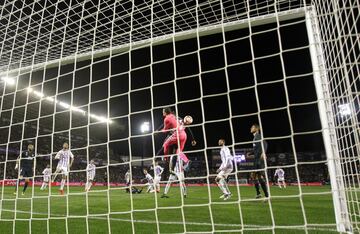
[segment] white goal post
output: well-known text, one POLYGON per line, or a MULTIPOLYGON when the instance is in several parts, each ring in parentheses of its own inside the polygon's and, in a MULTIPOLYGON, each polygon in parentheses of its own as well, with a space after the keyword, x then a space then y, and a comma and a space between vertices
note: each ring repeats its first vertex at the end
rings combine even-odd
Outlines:
MULTIPOLYGON (((225 33, 237 30, 249 28, 251 58, 245 62, 250 64, 254 74, 253 89, 263 85, 256 77, 254 49, 251 27, 275 24, 279 45, 279 54, 282 71, 281 82, 269 81, 265 84, 283 83, 285 88, 286 106, 262 110, 257 91, 255 91, 256 101, 259 109, 255 112, 243 114, 233 114, 230 106, 225 119, 206 120, 204 102, 206 98, 224 96, 230 102, 230 87, 226 71, 226 90, 213 94, 204 94, 202 81, 200 77, 200 96, 195 99, 201 102, 200 106, 202 121, 194 124, 206 139, 206 124, 228 121, 230 128, 230 148, 235 152, 236 148, 253 142, 236 141, 231 118, 239 118, 255 116, 262 128, 262 113, 280 109, 285 111, 291 121, 290 106, 305 106, 309 103, 290 104, 286 84, 288 78, 285 69, 283 52, 291 51, 282 48, 280 28, 283 22, 302 19, 306 27, 308 44, 301 49, 308 49, 311 59, 312 73, 317 100, 311 103, 317 105, 321 128, 313 131, 296 132, 290 122, 290 133, 279 136, 264 136, 267 141, 289 138, 295 162, 284 167, 294 169, 295 179, 294 185, 298 187, 299 193, 291 196, 299 199, 303 224, 277 227, 271 199, 265 201, 270 211, 271 225, 247 226, 244 222, 241 206, 244 202, 241 197, 240 188, 236 189, 237 200, 231 202, 239 211, 241 223, 230 225, 232 232, 265 230, 275 233, 277 228, 303 230, 307 232, 317 225, 307 223, 303 194, 321 196, 322 192, 308 193, 302 191, 301 178, 298 167, 303 164, 297 161, 297 152, 294 141, 294 136, 304 134, 321 133, 326 157, 314 163, 327 163, 337 232, 357 233, 360 229, 360 126, 360 94, 359 59, 360 38, 358 30, 360 5, 359 0, 328 0, 298 0, 267 0, 265 4, 258 0, 235 1, 225 0, 184 1, 183 9, 177 10, 175 0, 168 6, 164 1, 145 3, 137 10, 134 1, 129 1, 130 7, 120 0, 114 0, 103 8, 115 10, 107 25, 102 25, 99 19, 101 4, 108 4, 101 0, 93 9, 85 10, 86 1, 59 7, 62 1, 54 1, 55 15, 60 11, 64 11, 63 17, 67 17, 78 9, 79 22, 69 22, 65 20, 66 24, 55 30, 55 18, 49 24, 48 38, 41 40, 40 26, 35 37, 20 30, 28 16, 39 15, 39 21, 43 22, 45 11, 36 10, 36 3, 28 4, 29 8, 12 6, 12 1, 6 1, 1 7, 0 16, 5 16, 2 22, 0 18, 0 35, 3 39, 0 50, 0 77, 2 84, 0 111, 0 118, 4 118, 2 113, 16 107, 14 96, 11 100, 13 104, 6 104, 5 96, 16 95, 19 76, 37 71, 43 72, 41 83, 45 82, 45 70, 82 62, 90 61, 92 67, 95 60, 128 53, 129 67, 126 73, 132 72, 131 52, 138 49, 170 44, 175 53, 170 59, 175 67, 173 83, 177 80, 175 43, 196 38, 197 46, 196 57, 200 62, 200 38, 215 34, 222 34, 223 42, 218 42, 224 51, 226 42, 225 33), (124 29, 124 34, 114 35, 116 17, 124 21, 129 32, 124 29), (179 25, 175 24, 175 18, 188 11, 194 19, 194 25, 185 20, 179 25), (82 20, 87 17, 93 17, 96 30, 82 28, 82 20), (107 35, 96 32, 100 26, 108 26, 111 32, 107 35), (76 35, 67 39, 66 29, 67 25, 76 25, 70 31, 76 35), (156 16, 153 12, 155 6, 163 9, 167 14, 156 16), (224 5, 235 8, 233 15, 225 15, 224 5), (116 15, 115 9, 120 6, 124 8, 125 15, 116 15), (156 28, 162 33, 155 33, 154 25, 170 23, 174 24, 156 28), (91 42, 82 42, 87 34, 92 34, 91 42), (11 14, 15 14, 17 25, 11 25, 11 14), (61 39, 54 31, 65 30, 61 39), (7 91, 13 81, 15 85, 14 91, 7 91), (219 4, 220 12, 211 4, 219 4), (207 10, 213 13, 212 18, 207 15, 207 10), (135 14, 144 14, 137 20, 135 14), (26 47, 26 43, 33 45, 30 49, 26 47), (15 36, 8 39, 7 34, 15 36), (201 7, 205 7, 204 11, 200 11, 201 7)), ((146 122, 148 128, 135 136, 151 137, 151 141, 155 142, 155 133, 149 132, 156 129, 153 110, 164 106, 154 106, 152 87, 154 83, 151 67, 150 85, 133 89, 130 81, 126 92, 129 109, 127 113, 115 117, 110 115, 110 92, 111 62, 110 62, 106 86, 108 95, 104 100, 106 113, 98 115, 91 110, 90 105, 100 103, 99 99, 91 102, 91 91, 88 91, 88 103, 81 106, 73 105, 74 79, 71 89, 66 91, 70 93, 69 103, 57 99, 60 92, 56 90, 49 97, 41 85, 37 84, 40 90, 29 86, 23 106, 26 114, 31 94, 41 101, 48 100, 52 102, 53 110, 51 114, 53 132, 44 134, 54 143, 55 134, 71 135, 72 111, 82 115, 87 122, 82 126, 73 129, 86 129, 86 144, 74 150, 86 152, 85 164, 90 162, 90 147, 104 147, 106 165, 102 165, 98 168, 105 171, 106 176, 105 187, 108 205, 106 213, 99 215, 100 219, 105 218, 111 234, 110 179, 110 167, 129 165, 132 174, 131 165, 155 164, 155 157, 145 159, 132 153, 132 145, 131 115, 150 112, 151 122, 146 122), (131 94, 150 88, 151 104, 149 109, 131 111, 131 94), (128 153, 121 162, 110 163, 109 143, 126 141, 128 153), (126 118, 128 135, 114 140, 110 139, 110 124, 117 119, 126 118), (55 117, 57 104, 69 112, 69 129, 55 131, 55 117), (105 142, 91 143, 89 128, 99 122, 103 123, 106 130, 105 142)), ((154 208, 135 211, 154 212, 157 233, 161 233, 158 211, 174 209, 181 209, 180 224, 187 233, 185 208, 208 207, 209 211, 211 232, 225 231, 217 228, 211 206, 221 204, 211 200, 211 186, 209 178, 214 175, 209 166, 207 151, 219 148, 215 146, 209 146, 205 138, 203 148, 185 151, 189 153, 203 153, 206 167, 204 175, 197 175, 189 179, 204 179, 209 199, 205 204, 186 204, 182 198, 179 206, 160 208, 156 197, 154 208)), ((0 143, 8 148, 10 144, 19 144, 21 149, 25 148, 24 141, 39 138, 39 132, 29 139, 24 136, 26 126, 23 123, 20 139, 12 140, 13 112, 10 113, 9 126, 0 126, 0 132, 8 127, 6 142, 0 143)), ((8 212, 3 202, 11 199, 5 198, 5 180, 8 179, 7 168, 17 160, 8 158, 9 152, 6 152, 4 158, 0 163, 2 174, 2 192, 0 202, 0 209, 8 212)), ((131 232, 135 233, 134 195, 130 194, 130 203, 131 211, 122 211, 118 214, 130 214, 131 232)), ((86 218, 86 233, 90 233, 88 220, 98 216, 89 214, 88 194, 86 194, 86 215, 74 215, 75 218, 86 218)), ((236 169, 233 173, 235 186, 248 179, 238 177, 242 172, 236 169)), ((192 101, 179 101, 175 83, 175 100, 173 104, 177 113, 178 105, 192 101)), ((51 167, 55 163, 51 157, 56 151, 51 144, 50 161, 51 167)), ((200 64, 197 73, 186 76, 200 76, 203 72, 200 64)), ((37 127, 41 114, 41 106, 37 110, 37 127)), ((265 170, 274 170, 277 166, 265 165, 265 170)), ((75 173, 86 173, 84 168, 74 170, 75 173)), ((74 78, 77 70, 76 64, 71 72, 74 78)), ((156 154, 155 144, 152 143, 152 155, 156 154)), ((226 59, 222 69, 226 70, 228 66, 226 59)), ((168 85, 169 80, 155 86, 168 85)), ((142 153, 145 154, 146 145, 144 140, 142 153)), ((90 78, 87 86, 91 86, 94 81, 90 78)), ((270 179, 266 173, 266 182, 271 183, 270 179)), ((66 233, 68 233, 68 222, 66 218, 66 233)), ((47 233, 51 232, 47 220, 47 233)), ((32 198, 39 199, 33 191, 32 198)), ((248 88, 236 88, 237 92, 248 88)), ((9 220, 3 217, 0 210, 0 219, 9 220)), ((67 207, 66 216, 71 216, 67 207)), ((16 225, 14 221, 13 231, 15 234, 16 225)), ((50 208, 46 214, 51 217, 50 208)), ((69 197, 65 204, 69 207, 69 197)), ((19 200, 15 199, 15 208, 19 200)), ((31 199, 31 211, 34 205, 31 199)), ((17 211, 13 219, 17 219, 17 211)), ((152 56, 149 63, 153 64, 152 56)), ((59 84, 58 76, 55 83, 59 84)))

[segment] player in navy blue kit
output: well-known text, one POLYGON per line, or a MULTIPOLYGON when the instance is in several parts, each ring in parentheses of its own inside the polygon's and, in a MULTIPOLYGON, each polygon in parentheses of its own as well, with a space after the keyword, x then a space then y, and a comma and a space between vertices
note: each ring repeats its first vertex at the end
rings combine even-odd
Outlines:
POLYGON ((262 138, 260 131, 260 126, 257 124, 253 124, 251 127, 250 132, 254 135, 253 142, 254 163, 255 169, 258 171, 251 173, 251 178, 255 181, 256 197, 257 198, 261 198, 260 187, 260 185, 264 193, 265 197, 269 197, 268 192, 267 185, 265 179, 265 167, 266 153, 268 146, 267 142, 262 138))
POLYGON ((34 168, 35 162, 34 164, 35 159, 34 146, 35 145, 29 144, 27 150, 22 152, 20 156, 18 158, 16 162, 15 170, 21 169, 20 170, 18 174, 18 179, 15 188, 14 194, 17 194, 18 186, 21 180, 25 178, 25 183, 23 188, 22 195, 24 195, 29 183, 31 177, 33 177, 34 168))

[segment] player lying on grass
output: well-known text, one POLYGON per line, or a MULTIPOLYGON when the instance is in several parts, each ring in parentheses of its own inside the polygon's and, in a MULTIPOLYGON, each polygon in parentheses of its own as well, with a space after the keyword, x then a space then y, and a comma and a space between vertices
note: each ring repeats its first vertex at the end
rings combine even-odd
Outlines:
POLYGON ((44 169, 42 173, 43 175, 43 182, 41 187, 40 190, 45 190, 49 183, 51 179, 51 169, 49 164, 48 164, 45 169, 44 169))
POLYGON ((168 194, 172 183, 178 181, 180 185, 181 191, 183 196, 186 198, 187 194, 187 188, 186 188, 184 172, 183 162, 180 158, 173 155, 170 160, 170 161, 174 161, 172 159, 175 157, 177 159, 175 165, 174 171, 170 175, 163 194, 161 197, 162 198, 169 198, 168 194))
POLYGON ((130 170, 128 169, 125 175, 126 187, 127 185, 126 189, 126 193, 130 193, 130 187, 131 189, 131 193, 136 194, 136 193, 139 194, 142 192, 142 189, 139 189, 133 186, 131 186, 132 178, 131 173, 130 175, 130 170))
POLYGON ((87 181, 85 185, 85 191, 89 191, 92 185, 93 181, 95 177, 96 171, 96 166, 94 160, 91 160, 89 164, 88 164, 86 169, 87 177, 87 181))
POLYGON ((145 178, 141 181, 147 180, 147 183, 144 185, 148 187, 147 188, 146 192, 149 193, 149 192, 151 193, 155 192, 155 189, 153 177, 148 173, 147 169, 143 169, 143 174, 144 172, 145 178))
POLYGON ((254 164, 254 168, 256 171, 250 174, 251 178, 251 179, 255 181, 256 197, 257 198, 261 198, 260 187, 260 185, 264 193, 265 197, 269 197, 268 192, 267 185, 265 179, 265 162, 266 158, 265 154, 267 150, 267 146, 268 146, 266 141, 262 139, 262 137, 260 133, 260 127, 258 124, 254 124, 251 126, 250 133, 254 135, 253 142, 254 164))
POLYGON ((69 147, 68 143, 65 142, 63 145, 63 149, 58 152, 55 157, 55 159, 59 159, 58 164, 52 180, 52 182, 54 182, 58 173, 62 175, 61 183, 59 191, 62 196, 64 193, 64 189, 65 183, 67 179, 69 171, 72 165, 74 160, 74 156, 70 150, 69 151, 69 147))
POLYGON ((219 139, 218 144, 221 148, 220 154, 221 156, 221 162, 222 162, 218 170, 217 171, 218 174, 215 180, 218 186, 222 192, 222 195, 219 197, 222 199, 227 200, 231 197, 231 193, 228 187, 227 183, 227 179, 229 175, 233 170, 233 157, 231 154, 230 149, 226 146, 225 145, 225 140, 223 139, 219 139))
POLYGON ((153 168, 154 172, 154 185, 157 193, 161 192, 160 191, 160 183, 162 174, 164 170, 164 168, 159 165, 159 161, 156 161, 155 163, 155 167, 153 168))
MULTIPOLYGON (((178 145, 176 153, 184 163, 186 171, 190 165, 190 161, 186 155, 183 152, 187 139, 186 129, 185 125, 188 125, 192 123, 192 117, 186 116, 183 121, 181 118, 177 118, 170 108, 164 108, 163 111, 164 122, 162 131, 170 135, 165 139, 163 145, 163 149, 166 160, 170 152, 173 145, 178 145)), ((196 142, 190 129, 188 128, 190 132, 192 139, 192 145, 195 146, 196 142)), ((175 164, 168 168, 173 172, 175 164)))
POLYGON ((274 177, 277 177, 277 183, 280 189, 281 188, 282 188, 283 185, 283 188, 286 188, 285 177, 285 173, 283 169, 279 168, 277 168, 275 172, 274 177))
POLYGON ((18 179, 16 183, 14 194, 16 195, 17 193, 19 184, 22 179, 25 179, 25 183, 23 188, 22 195, 24 195, 27 188, 30 180, 33 176, 34 169, 36 164, 36 160, 34 150, 34 145, 30 144, 29 143, 27 150, 22 152, 20 156, 18 158, 16 162, 15 170, 18 170, 20 167, 20 170, 18 174, 18 179))

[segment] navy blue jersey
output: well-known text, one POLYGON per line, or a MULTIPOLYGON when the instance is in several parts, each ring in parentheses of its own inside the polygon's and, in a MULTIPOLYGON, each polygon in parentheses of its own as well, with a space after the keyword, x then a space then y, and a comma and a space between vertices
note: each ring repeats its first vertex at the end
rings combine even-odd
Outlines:
POLYGON ((23 151, 20 157, 20 168, 23 169, 32 169, 33 167, 33 162, 35 158, 35 153, 32 151, 23 151))
POLYGON ((254 155, 256 160, 260 158, 263 152, 263 148, 264 149, 264 153, 266 153, 267 149, 268 146, 266 141, 264 139, 263 141, 260 133, 255 133, 253 141, 253 147, 254 155))

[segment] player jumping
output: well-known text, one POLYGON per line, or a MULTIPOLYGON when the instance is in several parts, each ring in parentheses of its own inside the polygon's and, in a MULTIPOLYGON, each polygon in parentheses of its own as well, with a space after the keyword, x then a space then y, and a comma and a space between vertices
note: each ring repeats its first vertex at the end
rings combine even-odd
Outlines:
POLYGON ((156 161, 155 164, 156 164, 154 170, 154 183, 156 190, 157 193, 161 192, 160 191, 160 183, 162 174, 164 170, 164 168, 163 168, 159 165, 159 161, 156 161))
POLYGON ((85 191, 89 191, 92 185, 92 183, 94 179, 96 172, 96 166, 94 160, 91 160, 89 164, 88 164, 86 169, 87 177, 87 181, 85 185, 85 191))
MULTIPOLYGON (((172 146, 178 146, 176 152, 176 153, 185 164, 185 168, 188 167, 189 162, 188 158, 183 152, 187 138, 187 135, 185 125, 191 124, 190 122, 186 122, 181 119, 177 118, 171 110, 170 108, 164 108, 163 111, 164 122, 162 131, 167 133, 170 132, 170 136, 167 137, 163 144, 164 155, 167 156, 169 155, 172 146)), ((192 145, 195 146, 196 142, 193 137, 193 135, 190 131, 192 138, 192 145)), ((170 171, 174 170, 174 164, 170 167, 170 171)))
POLYGON ((174 172, 170 174, 169 178, 167 183, 163 194, 161 197, 162 198, 169 198, 169 196, 167 195, 170 189, 171 185, 172 182, 179 181, 182 193, 182 194, 186 199, 187 193, 187 188, 186 188, 184 172, 183 161, 179 159, 180 158, 173 155, 170 160, 172 161, 172 158, 175 157, 177 158, 174 170, 174 172))
POLYGON ((43 175, 43 182, 41 187, 40 190, 45 190, 49 183, 51 179, 51 169, 49 164, 48 164, 45 169, 44 169, 42 173, 43 175))
POLYGON ((69 147, 68 143, 65 142, 63 145, 63 149, 58 152, 54 158, 59 160, 58 163, 52 182, 54 182, 57 175, 57 174, 61 174, 62 176, 61 184, 60 187, 59 191, 62 196, 64 193, 64 187, 66 180, 68 176, 69 171, 72 165, 74 160, 74 156, 70 150, 69 151, 69 147))
POLYGON ((279 188, 282 188, 283 185, 283 188, 286 188, 285 177, 285 173, 283 169, 279 168, 277 168, 275 172, 274 177, 277 177, 277 181, 279 188))
POLYGON ((258 171, 251 173, 251 177, 254 181, 255 179, 256 198, 261 198, 260 187, 260 185, 264 193, 265 197, 269 197, 268 192, 267 185, 265 179, 264 170, 266 157, 265 154, 267 150, 267 143, 264 139, 263 141, 260 132, 260 128, 258 124, 254 124, 251 126, 250 133, 254 135, 253 142, 254 163, 255 169, 258 171))
POLYGON ((221 161, 222 161, 221 165, 217 171, 218 174, 215 180, 223 194, 220 198, 226 200, 227 200, 231 197, 231 193, 229 189, 226 181, 228 177, 228 176, 233 170, 233 157, 231 154, 230 149, 226 146, 225 145, 225 140, 223 139, 219 139, 218 143, 221 148, 220 154, 221 156, 221 161))
POLYGON ((16 195, 17 193, 19 184, 22 179, 25 179, 25 183, 23 188, 22 195, 24 195, 29 183, 31 177, 33 177, 34 168, 36 164, 36 160, 34 150, 34 145, 30 144, 29 144, 27 150, 21 153, 16 162, 15 170, 19 169, 20 167, 20 170, 16 184, 14 194, 16 195))

